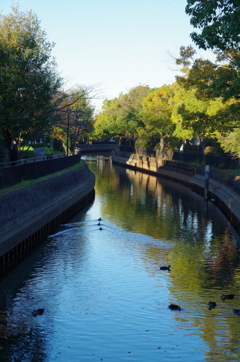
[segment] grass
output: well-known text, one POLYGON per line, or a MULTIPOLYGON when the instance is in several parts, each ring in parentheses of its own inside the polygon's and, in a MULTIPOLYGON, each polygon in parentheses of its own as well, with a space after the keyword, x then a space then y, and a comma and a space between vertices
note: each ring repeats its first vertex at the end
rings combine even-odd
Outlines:
POLYGON ((20 147, 19 152, 19 153, 21 156, 21 158, 33 158, 35 156, 34 149, 32 146, 22 146, 24 147, 20 147))
POLYGON ((10 187, 6 188, 0 190, 0 194, 1 194, 15 190, 32 185, 33 184, 50 178, 57 175, 62 174, 67 171, 73 170, 78 168, 83 165, 83 161, 81 159, 80 162, 75 165, 61 171, 56 172, 40 178, 31 180, 24 180, 17 184, 10 187))
POLYGON ((225 171, 229 173, 231 173, 235 175, 240 176, 240 169, 226 169, 225 171))
MULTIPOLYGON (((221 167, 215 167, 209 166, 216 169, 227 173, 237 175, 235 176, 240 176, 240 169, 228 169, 221 167)), ((196 171, 200 166, 207 166, 203 163, 201 164, 196 162, 192 162, 191 164, 192 168, 196 171)))

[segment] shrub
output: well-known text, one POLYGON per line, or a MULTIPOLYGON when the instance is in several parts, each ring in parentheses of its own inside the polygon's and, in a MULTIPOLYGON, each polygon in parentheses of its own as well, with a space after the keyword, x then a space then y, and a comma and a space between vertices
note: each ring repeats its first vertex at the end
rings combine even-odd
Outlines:
POLYGON ((61 140, 53 139, 53 149, 57 151, 64 152, 63 141, 61 140))
POLYGON ((208 147, 205 147, 204 152, 205 156, 207 154, 214 154, 215 152, 215 150, 213 146, 207 146, 208 147))
POLYGON ((0 137, 0 162, 5 162, 6 158, 6 151, 4 141, 2 137, 0 137))
POLYGON ((20 146, 19 152, 20 158, 33 158, 35 157, 34 148, 31 146, 22 146, 21 148, 20 146))

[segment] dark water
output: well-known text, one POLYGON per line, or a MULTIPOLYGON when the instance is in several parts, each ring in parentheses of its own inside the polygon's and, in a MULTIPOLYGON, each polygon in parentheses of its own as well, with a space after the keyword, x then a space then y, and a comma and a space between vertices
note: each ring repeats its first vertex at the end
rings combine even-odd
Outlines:
POLYGON ((48 238, 44 244, 0 283, 0 361, 179 361, 238 361, 240 357, 240 316, 233 314, 233 308, 240 308, 240 295, 239 236, 211 201, 206 208, 203 198, 178 184, 111 165, 110 159, 86 157, 90 168, 96 173, 96 196, 94 202, 66 225, 62 225, 56 233, 48 238), (223 294, 235 294, 235 299, 222 301, 219 297, 223 294), (44 307, 44 315, 32 316, 32 310, 44 307), (173 311, 168 308, 169 302, 181 306, 181 311, 173 311), (171 264, 171 272, 160 270, 159 266, 171 264), (208 301, 215 301, 218 305, 209 311, 208 301), (97 219, 101 216, 102 220, 99 227, 97 219))

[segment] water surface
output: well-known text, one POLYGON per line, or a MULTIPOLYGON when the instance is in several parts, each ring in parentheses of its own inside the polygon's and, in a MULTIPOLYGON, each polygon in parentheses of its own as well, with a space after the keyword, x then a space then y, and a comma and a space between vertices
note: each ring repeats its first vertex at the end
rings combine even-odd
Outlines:
POLYGON ((178 361, 238 361, 240 356, 240 318, 233 313, 233 308, 240 308, 239 236, 221 212, 210 202, 207 207, 202 197, 192 192, 187 188, 175 183, 115 166, 105 157, 85 157, 90 167, 96 174, 96 196, 93 202, 66 225, 61 225, 39 248, 0 283, 0 361, 178 361), (219 297, 223 294, 235 294, 235 299, 222 301, 219 297), (181 311, 173 311, 168 308, 169 303, 179 304, 181 311), (39 308, 45 308, 43 315, 33 316, 32 311, 39 308), (171 271, 161 271, 159 266, 171 264, 171 271), (208 301, 216 301, 216 308, 209 310, 208 301), (100 215, 102 219, 98 226, 100 215))

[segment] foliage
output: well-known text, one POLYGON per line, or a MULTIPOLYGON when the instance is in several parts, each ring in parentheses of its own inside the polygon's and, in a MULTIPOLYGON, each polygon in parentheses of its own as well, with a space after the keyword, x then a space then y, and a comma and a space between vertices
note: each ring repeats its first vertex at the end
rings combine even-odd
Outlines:
POLYGON ((5 146, 3 137, 0 136, 0 162, 4 162, 5 160, 6 154, 5 150, 5 146))
POLYGON ((109 139, 112 135, 117 136, 119 132, 118 128, 117 127, 116 117, 111 111, 112 107, 114 110, 114 100, 109 101, 105 100, 103 104, 103 112, 100 113, 95 116, 94 125, 94 134, 96 139, 100 139, 105 140, 109 139))
POLYGON ((140 127, 144 126, 144 125, 141 119, 142 101, 145 97, 149 94, 150 90, 148 86, 146 86, 140 85, 136 87, 131 89, 128 94, 123 95, 122 93, 119 98, 119 102, 123 112, 123 117, 127 120, 128 126, 132 126, 132 128, 133 132, 136 128, 136 127, 140 127))
MULTIPOLYGON (((191 16, 191 24, 196 28, 200 29, 200 33, 194 32, 190 35, 199 48, 206 49, 213 49, 217 55, 217 59, 221 64, 217 65, 210 62, 195 60, 189 74, 188 79, 181 79, 182 83, 189 87, 194 85, 197 89, 197 96, 215 100, 215 111, 209 114, 208 123, 211 124, 211 128, 218 132, 218 140, 225 151, 240 156, 239 143, 239 131, 238 131, 240 116, 240 25, 239 21, 240 15, 240 5, 239 1, 233 0, 226 0, 222 1, 214 0, 210 1, 196 0, 187 0, 186 13, 191 16)), ((189 66, 189 58, 193 59, 194 52, 190 47, 186 48, 182 47, 181 59, 179 63, 189 66)))
POLYGON ((215 151, 213 146, 207 146, 208 147, 205 147, 204 152, 205 156, 207 154, 213 154, 214 152, 215 151))
MULTIPOLYGON (((76 100, 72 108, 75 113, 76 117, 72 117, 70 128, 71 150, 74 151, 75 150, 76 142, 81 139, 83 139, 89 134, 93 131, 94 118, 93 116, 94 110, 86 94, 81 97, 81 98, 76 100)), ((80 92, 84 92, 84 90, 80 88, 80 92)))
POLYGON ((190 34, 194 42, 201 48, 206 49, 210 48, 213 49, 227 50, 234 48, 240 51, 240 25, 239 21, 240 17, 240 4, 238 0, 223 0, 225 1, 213 0, 208 1, 204 0, 187 0, 186 12, 191 18, 190 23, 195 28, 200 29, 200 33, 194 32, 190 34))
POLYGON ((221 62, 222 66, 217 66, 214 72, 210 76, 211 80, 209 86, 210 93, 213 97, 217 97, 222 96, 225 102, 226 101, 232 98, 239 101, 240 97, 240 51, 231 50, 224 53, 218 53, 217 60, 221 62))
POLYGON ((173 96, 173 91, 170 86, 165 85, 149 93, 143 100, 142 104, 143 108, 142 119, 151 137, 160 137, 160 148, 163 149, 164 147, 164 139, 172 134, 175 128, 173 122, 172 124, 171 116, 173 108, 172 98, 173 96))
POLYGON ((51 120, 52 128, 49 128, 49 135, 63 141, 63 146, 66 150, 67 141, 67 137, 69 142, 68 146, 73 153, 77 142, 89 136, 89 135, 93 130, 93 112, 94 110, 90 102, 89 94, 92 90, 84 87, 78 86, 76 88, 71 90, 67 92, 63 92, 58 95, 58 107, 55 111, 55 113, 51 120), (69 117, 67 112, 69 109, 69 117))
POLYGON ((214 64, 208 60, 194 59, 195 51, 190 47, 180 47, 180 57, 176 62, 184 65, 183 72, 183 76, 177 78, 177 83, 180 90, 177 93, 176 97, 181 100, 173 112, 173 119, 177 124, 177 131, 176 135, 181 135, 180 129, 189 130, 191 128, 195 134, 216 138, 216 132, 222 134, 226 134, 234 128, 238 127, 239 123, 240 109, 239 95, 240 89, 240 82, 239 71, 236 66, 236 62, 231 58, 232 62, 230 61, 228 65, 214 64))
POLYGON ((127 94, 122 94, 117 98, 105 101, 102 112, 95 117, 95 135, 102 139, 107 139, 111 137, 118 137, 119 139, 132 140, 136 147, 149 147, 162 149, 166 147, 178 148, 181 143, 196 137, 203 141, 201 149, 204 149, 206 140, 211 138, 215 143, 218 138, 220 145, 224 145, 224 137, 227 136, 226 143, 229 138, 228 134, 239 127, 240 105, 240 52, 232 49, 227 52, 218 52, 216 63, 200 58, 196 58, 196 52, 192 46, 180 47, 180 57, 176 59, 176 63, 183 66, 182 75, 177 77, 176 82, 171 85, 165 85, 156 89, 141 86, 134 88, 127 94))
POLYGON ((63 152, 64 150, 64 146, 63 146, 65 138, 66 138, 66 133, 63 128, 62 128, 58 126, 53 126, 52 128, 52 132, 50 135, 53 140, 53 147, 55 150, 63 152))
POLYGON ((61 85, 61 81, 56 71, 56 66, 51 57, 51 53, 53 45, 47 40, 45 32, 41 30, 39 22, 35 14, 31 11, 24 13, 19 11, 18 7, 12 7, 12 13, 6 16, 0 15, 0 107, 1 111, 0 116, 0 134, 4 137, 5 146, 10 150, 13 139, 18 141, 18 143, 22 140, 26 141, 34 139, 38 133, 44 129, 53 110, 53 98, 61 85))
POLYGON ((54 139, 63 141, 65 137, 66 132, 63 129, 63 128, 57 126, 53 126, 52 131, 51 138, 55 138, 54 139))
POLYGON ((33 147, 29 145, 25 145, 25 146, 20 147, 18 152, 19 154, 20 159, 33 158, 35 157, 34 149, 33 147))
POLYGON ((194 86, 197 90, 196 97, 203 99, 210 99, 220 97, 225 101, 232 99, 238 100, 240 96, 240 76, 239 72, 240 66, 240 53, 233 50, 225 53, 218 53, 217 58, 217 62, 213 63, 208 60, 204 60, 200 58, 196 58, 196 51, 190 46, 186 47, 182 46, 180 49, 180 57, 176 59, 176 64, 185 66, 182 70, 184 75, 176 77, 179 84, 181 84, 186 90, 194 86))
POLYGON ((217 138, 225 152, 229 152, 235 156, 239 158, 240 158, 240 130, 239 128, 235 128, 225 136, 220 134, 218 134, 217 138))
POLYGON ((107 139, 113 136, 120 139, 124 138, 128 140, 132 139, 136 139, 138 133, 141 132, 140 130, 144 128, 144 124, 142 120, 142 100, 150 91, 148 86, 140 85, 136 87, 131 89, 128 94, 120 94, 119 97, 112 100, 105 100, 103 106, 103 112, 97 115, 95 119, 95 134, 103 139, 107 139))
POLYGON ((186 89, 177 83, 177 82, 173 84, 174 93, 173 100, 174 106, 171 117, 173 122, 176 126, 173 135, 183 140, 190 140, 194 138, 197 134, 202 134, 202 123, 199 123, 197 115, 194 117, 192 113, 197 111, 200 113, 206 111, 206 105, 204 101, 199 101, 196 97, 196 88, 186 89), (187 115, 191 112, 191 116, 187 115))
POLYGON ((54 151, 59 152, 65 152, 64 148, 63 147, 63 141, 59 139, 54 138, 52 142, 52 144, 54 151))

